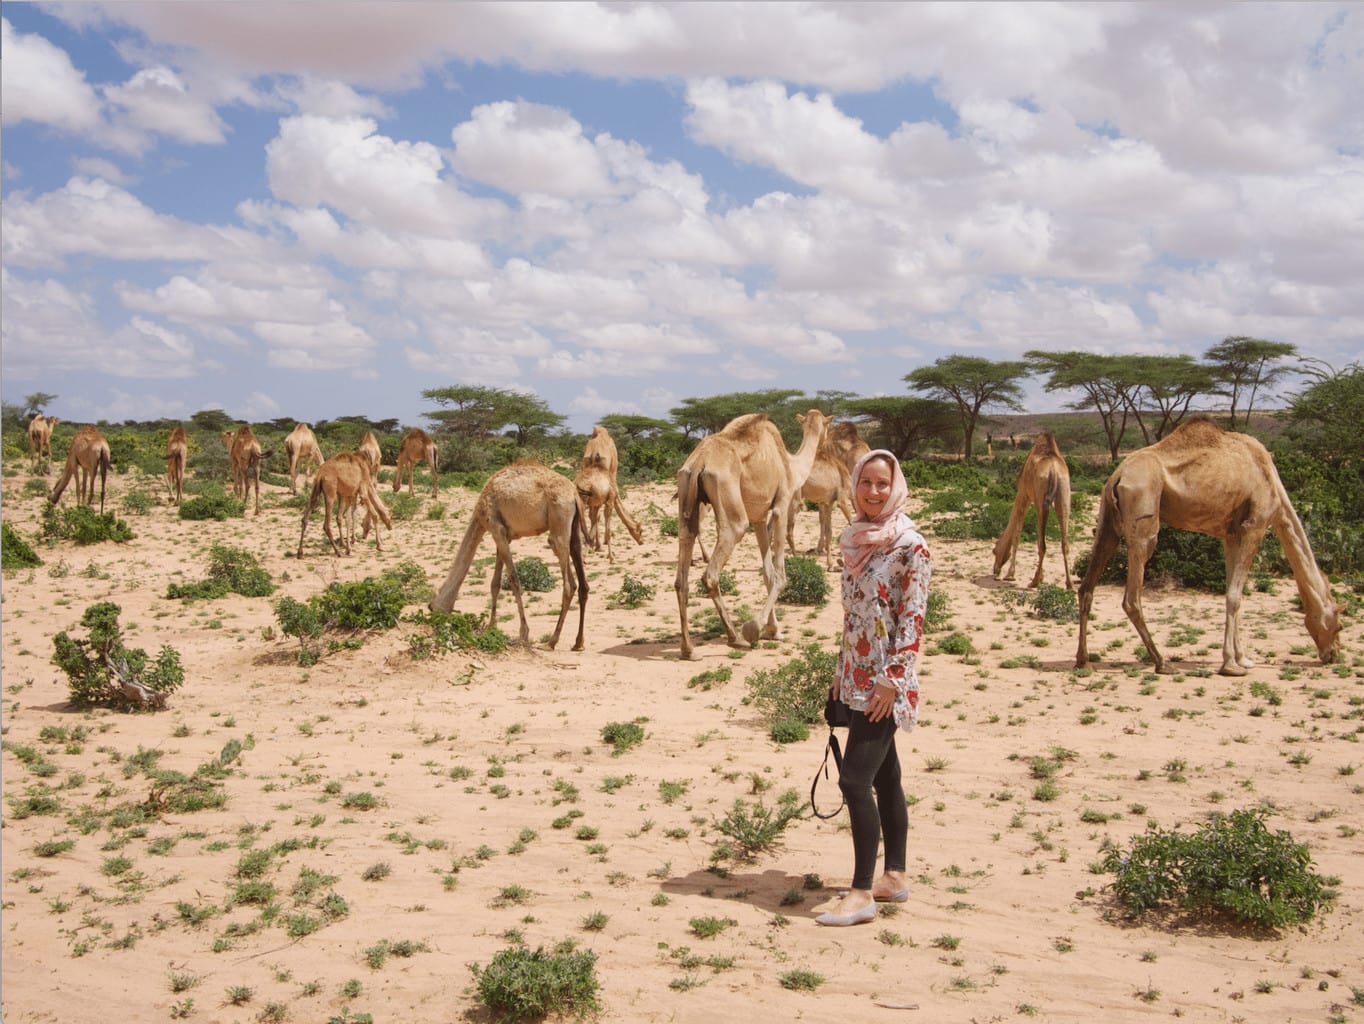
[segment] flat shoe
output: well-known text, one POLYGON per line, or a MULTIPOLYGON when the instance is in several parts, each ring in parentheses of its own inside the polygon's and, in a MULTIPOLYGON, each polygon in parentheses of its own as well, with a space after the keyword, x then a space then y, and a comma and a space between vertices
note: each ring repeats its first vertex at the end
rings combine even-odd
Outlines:
POLYGON ((816 923, 826 926, 849 926, 867 922, 874 920, 878 913, 874 902, 848 914, 835 914, 830 912, 822 913, 815 918, 816 923))
POLYGON ((903 888, 893 893, 884 895, 875 895, 873 899, 877 902, 898 903, 908 902, 909 892, 908 888, 903 888))

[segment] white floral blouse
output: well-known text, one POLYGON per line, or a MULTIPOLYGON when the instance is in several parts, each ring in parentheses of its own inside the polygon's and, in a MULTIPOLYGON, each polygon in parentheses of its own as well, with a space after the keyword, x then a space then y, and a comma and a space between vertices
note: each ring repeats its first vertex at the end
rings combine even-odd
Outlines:
POLYGON ((836 680, 839 697, 854 710, 865 711, 875 684, 888 683, 897 690, 892 714, 897 727, 908 731, 917 723, 919 690, 917 667, 931 575, 931 555, 921 534, 911 530, 908 544, 873 553, 862 573, 855 577, 845 570, 842 577, 843 631, 836 680))

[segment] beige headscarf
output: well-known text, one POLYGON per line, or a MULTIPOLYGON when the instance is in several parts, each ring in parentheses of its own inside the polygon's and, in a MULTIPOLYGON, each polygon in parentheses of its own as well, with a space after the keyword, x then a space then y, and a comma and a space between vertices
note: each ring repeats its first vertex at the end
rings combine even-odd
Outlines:
POLYGON ((866 453, 855 463, 851 476, 854 496, 864 467, 874 459, 882 459, 890 463, 892 482, 891 492, 880 515, 873 519, 868 518, 859 510, 852 523, 845 528, 840 537, 840 545, 845 569, 855 576, 861 573, 870 557, 878 551, 908 545, 912 540, 910 533, 915 530, 915 525, 904 512, 908 497, 908 489, 898 460, 894 454, 884 449, 876 449, 866 453))

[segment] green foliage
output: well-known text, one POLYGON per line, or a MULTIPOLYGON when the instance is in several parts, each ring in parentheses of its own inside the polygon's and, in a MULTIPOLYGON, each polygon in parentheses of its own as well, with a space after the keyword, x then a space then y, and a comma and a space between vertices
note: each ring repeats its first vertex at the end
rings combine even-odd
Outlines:
POLYGON ((769 729, 769 734, 773 741, 780 744, 802 742, 810 737, 809 723, 789 718, 772 722, 769 729))
POLYGON ((716 860, 730 855, 749 862, 759 854, 774 849, 780 844, 786 826, 801 816, 803 808, 799 797, 793 790, 780 799, 775 809, 759 801, 750 803, 741 799, 736 800, 732 808, 723 818, 713 819, 712 824, 728 841, 727 847, 717 851, 716 860))
POLYGON ((135 535, 123 520, 116 518, 112 512, 98 513, 88 506, 77 505, 65 507, 49 504, 43 508, 41 534, 42 540, 50 543, 67 539, 74 540, 79 546, 107 541, 124 542, 134 539, 135 535))
POLYGON ((601 737, 603 742, 613 746, 613 756, 618 756, 630 748, 642 742, 645 737, 643 723, 647 722, 647 718, 640 718, 630 722, 609 723, 601 729, 601 737))
POLYGON ((409 654, 416 660, 421 660, 434 654, 460 650, 500 653, 510 644, 507 635, 494 625, 480 630, 481 616, 469 613, 428 611, 415 613, 405 620, 415 624, 430 627, 430 634, 416 633, 409 637, 409 654))
POLYGON ((970 637, 961 632, 954 632, 938 641, 932 653, 944 653, 966 657, 971 655, 974 651, 974 647, 970 637))
POLYGON ((660 536, 665 539, 676 538, 679 536, 679 522, 676 516, 664 516, 659 519, 660 536))
POLYGON ((205 484, 197 496, 183 500, 178 511, 180 519, 194 521, 209 520, 224 521, 230 517, 242 518, 245 513, 245 503, 240 501, 216 484, 205 484))
POLYGON ((63 630, 55 636, 53 661, 68 677, 71 703, 78 707, 105 705, 117 707, 144 707, 141 701, 124 693, 120 687, 121 681, 139 684, 154 695, 153 706, 163 706, 165 698, 183 684, 183 673, 177 650, 164 644, 156 659, 151 661, 143 649, 124 647, 118 621, 121 607, 111 602, 103 602, 87 607, 80 622, 89 631, 86 639, 73 639, 63 630))
MULTIPOLYGON (((514 566, 517 579, 522 590, 526 592, 546 592, 555 588, 556 584, 554 578, 545 562, 540 557, 530 556, 517 561, 514 566)), ((510 589, 511 585, 510 579, 504 574, 502 582, 502 590, 510 589)))
POLYGON ((951 616, 948 597, 943 591, 930 590, 927 601, 923 630, 925 634, 933 633, 941 629, 950 628, 951 624, 951 616))
POLYGON ((1079 619, 1078 608, 1078 599, 1075 591, 1057 585, 1042 583, 1032 598, 1032 606, 1039 618, 1053 621, 1077 623, 1079 619))
POLYGON ((785 560, 786 584, 779 596, 780 601, 792 604, 822 606, 826 603, 830 587, 826 574, 817 559, 801 556, 787 556, 785 560))
POLYGON ((392 517, 396 521, 410 521, 414 518, 422 503, 422 498, 415 494, 411 494, 405 491, 398 492, 385 491, 381 493, 381 498, 388 507, 392 517))
MULTIPOLYGON (((1226 589, 1225 560, 1222 542, 1217 538, 1193 532, 1161 527, 1156 547, 1145 568, 1145 580, 1152 585, 1166 584, 1220 593, 1226 589)), ((1124 584, 1127 574, 1127 554, 1125 544, 1120 542, 1100 578, 1101 583, 1124 584)), ((1089 567, 1090 552, 1086 552, 1076 559, 1074 568, 1077 575, 1083 578, 1089 567)))
POLYGON ((747 701, 753 704, 769 724, 785 720, 793 720, 812 724, 822 721, 824 708, 837 665, 837 654, 814 643, 802 646, 800 656, 772 669, 757 670, 749 675, 746 681, 748 692, 747 701))
POLYGON ((126 494, 121 503, 121 507, 125 513, 139 515, 146 515, 155 504, 151 496, 141 489, 133 489, 126 494))
POLYGON ((625 608, 632 609, 640 607, 655 596, 657 588, 626 574, 622 580, 621 586, 618 592, 607 597, 607 607, 611 609, 625 608))
POLYGON ((517 946, 499 951, 487 966, 469 965, 475 980, 479 1000, 490 1010, 498 1022, 515 1022, 537 1020, 550 1014, 571 1015, 580 1019, 600 1010, 597 995, 600 987, 595 973, 596 955, 590 950, 575 952, 567 942, 550 954, 540 947, 532 952, 517 946))
POLYGON ((307 641, 319 639, 324 633, 324 625, 311 602, 307 603, 300 602, 293 598, 284 596, 275 604, 275 614, 284 635, 298 638, 300 645, 299 661, 304 664, 313 664, 317 659, 316 652, 307 641))
MULTIPOLYGON (((717 579, 717 589, 721 595, 730 596, 737 595, 738 589, 736 578, 732 572, 726 569, 721 571, 717 579)), ((703 573, 697 577, 693 591, 697 597, 709 597, 703 573)))
POLYGON ((228 593, 236 593, 249 597, 268 596, 276 589, 269 575, 252 554, 244 549, 218 544, 211 547, 208 578, 197 583, 187 584, 169 584, 167 598, 212 599, 221 597, 228 593))
POLYGON ((42 562, 34 550, 6 520, 0 523, 0 569, 7 570, 40 566, 42 562))
POLYGON ((397 626, 404 605, 429 599, 430 589, 423 570, 412 561, 405 561, 385 571, 378 578, 370 577, 350 583, 333 583, 323 592, 310 598, 306 604, 285 596, 276 603, 275 612, 284 635, 296 637, 300 642, 299 661, 303 664, 314 664, 320 654, 308 641, 320 638, 328 628, 350 631, 388 629, 397 626))
POLYGON ((1330 886, 1337 883, 1314 872, 1308 847, 1295 842, 1287 831, 1271 832, 1264 823, 1264 811, 1243 809, 1213 819, 1191 834, 1163 830, 1153 823, 1142 836, 1135 838, 1129 852, 1109 851, 1103 869, 1116 875, 1112 890, 1121 905, 1133 916, 1161 908, 1178 907, 1188 911, 1221 914, 1239 923, 1270 930, 1311 920, 1318 911, 1329 909, 1337 895, 1330 886))

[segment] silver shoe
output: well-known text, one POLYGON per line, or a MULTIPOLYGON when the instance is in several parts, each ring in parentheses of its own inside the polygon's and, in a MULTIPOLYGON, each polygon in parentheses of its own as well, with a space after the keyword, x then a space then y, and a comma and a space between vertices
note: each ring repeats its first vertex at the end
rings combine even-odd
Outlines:
POLYGON ((830 912, 822 913, 815 918, 816 923, 821 925, 838 927, 854 925, 871 921, 877 917, 877 905, 873 902, 857 910, 847 914, 837 914, 830 912))

